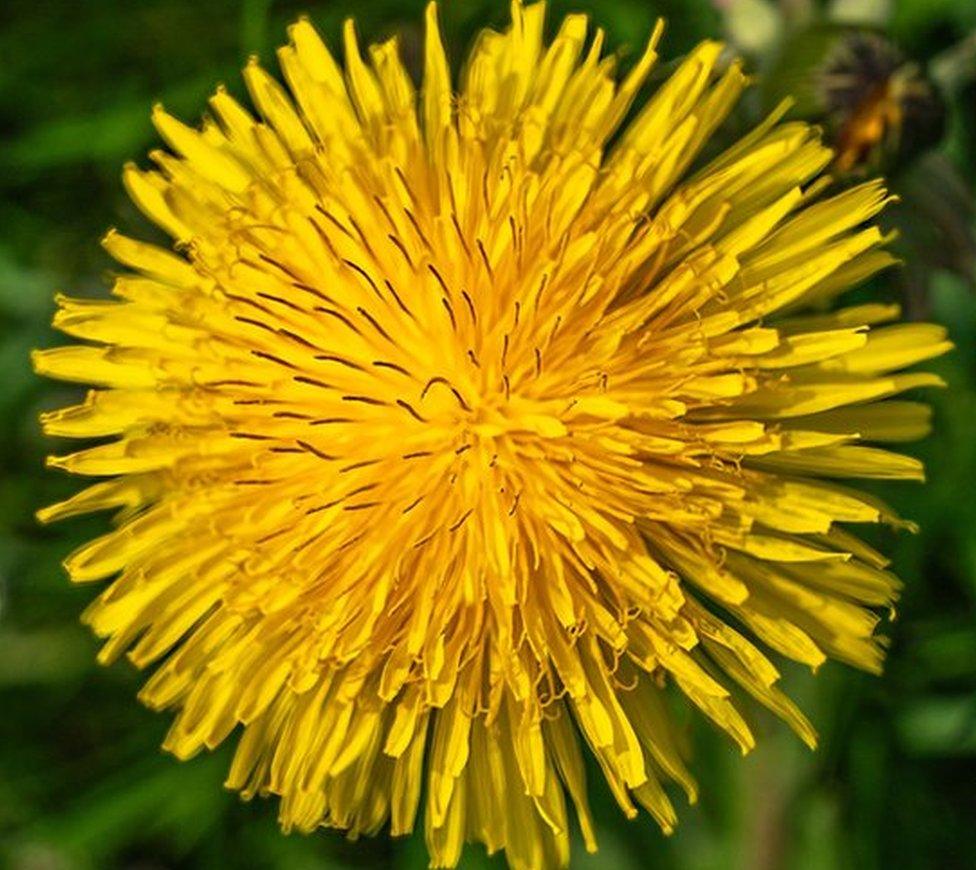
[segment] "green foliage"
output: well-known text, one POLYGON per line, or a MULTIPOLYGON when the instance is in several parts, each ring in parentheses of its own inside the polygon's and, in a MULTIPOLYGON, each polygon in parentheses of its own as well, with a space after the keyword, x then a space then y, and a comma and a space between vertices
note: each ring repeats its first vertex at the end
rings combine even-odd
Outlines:
MULTIPOLYGON (((93 590, 69 586, 58 562, 101 527, 101 518, 41 530, 32 512, 71 491, 71 483, 43 471, 43 455, 51 449, 35 424, 38 411, 63 404, 76 390, 37 380, 29 370, 28 351, 55 342, 47 325, 53 292, 102 293, 109 264, 96 242, 111 224, 152 234, 124 197, 117 173, 155 144, 147 113, 157 99, 185 118, 195 118, 218 80, 240 94, 237 68, 255 50, 269 62, 288 22, 306 11, 333 40, 345 15, 354 13, 367 40, 401 29, 406 56, 418 57, 420 0, 271 0, 31 2, 8 0, 0 14, 0 269, 0 463, 0 867, 81 870, 121 867, 263 868, 424 867, 422 837, 349 843, 336 833, 283 837, 276 828, 273 802, 245 804, 221 788, 229 748, 180 764, 158 750, 167 722, 136 703, 139 676, 124 662, 105 670, 94 664, 96 645, 77 620, 93 590)), ((573 866, 587 868, 905 868, 975 866, 976 690, 976 311, 971 260, 924 267, 927 315, 948 325, 958 350, 937 365, 950 387, 934 397, 936 433, 916 450, 928 463, 929 484, 881 489, 903 514, 921 523, 919 536, 879 533, 907 585, 897 621, 886 627, 893 641, 887 674, 879 680, 828 664, 817 679, 786 667, 788 683, 822 733, 822 749, 812 755, 780 725, 755 712, 760 747, 744 761, 723 738, 689 716, 687 730, 703 792, 699 806, 682 808, 678 833, 666 840, 646 817, 627 823, 604 791, 593 790, 602 851, 588 857, 577 842, 573 866)), ((552 0, 553 15, 584 7, 607 28, 610 45, 631 56, 659 14, 669 17, 668 56, 723 30, 718 3, 690 0, 552 0)), ((976 27, 976 3, 957 0, 894 0, 889 34, 923 63, 942 54, 976 27)), ((972 81, 961 77, 950 95, 950 133, 935 160, 955 164, 951 181, 938 172, 915 180, 932 203, 970 201, 976 164, 972 81)), ((506 9, 496 0, 444 0, 444 27, 455 60, 481 25, 505 21, 506 9)), ((466 851, 464 867, 499 866, 478 847, 466 851)), ((889 298, 902 292, 890 279, 872 290, 889 298)))

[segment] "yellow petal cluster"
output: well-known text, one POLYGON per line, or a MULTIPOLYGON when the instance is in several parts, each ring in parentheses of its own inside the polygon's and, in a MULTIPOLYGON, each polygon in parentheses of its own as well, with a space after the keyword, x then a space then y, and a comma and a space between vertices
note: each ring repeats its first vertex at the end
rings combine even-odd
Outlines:
POLYGON ((755 743, 739 705, 750 694, 814 744, 813 728, 777 686, 778 672, 763 648, 816 668, 829 656, 877 672, 883 653, 873 628, 899 588, 883 557, 852 535, 848 523, 899 522, 883 504, 833 479, 922 477, 918 461, 875 445, 918 438, 929 428, 925 405, 889 398, 939 378, 900 370, 948 349, 943 329, 925 324, 889 325, 898 309, 880 304, 832 307, 837 295, 891 263, 872 220, 887 200, 877 181, 832 194, 823 172, 832 156, 811 127, 774 116, 717 157, 707 144, 748 83, 717 42, 698 45, 663 84, 638 101, 656 59, 660 27, 622 78, 583 15, 569 15, 546 43, 543 5, 514 2, 508 30, 481 34, 455 86, 430 5, 419 92, 402 65, 395 38, 361 52, 352 22, 343 30, 344 67, 304 19, 278 54, 288 90, 253 60, 243 74, 256 114, 219 89, 199 130, 156 108, 152 119, 169 149, 152 152, 153 170, 124 169, 131 199, 175 241, 173 252, 111 232, 104 245, 124 267, 109 302, 60 298, 54 326, 82 342, 35 353, 39 373, 93 386, 83 403, 43 415, 49 435, 102 440, 49 464, 99 481, 40 515, 45 521, 89 511, 117 510, 115 528, 66 559, 74 582, 112 580, 86 613, 107 663, 124 651, 138 667, 156 666, 140 697, 151 707, 177 711, 165 747, 183 759, 240 732, 228 785, 246 795, 278 794, 283 828, 409 833, 421 811, 433 866, 454 867, 465 841, 480 841, 520 869, 567 864, 573 808, 588 850, 597 848, 584 780, 584 745, 627 816, 644 807, 667 833, 677 821, 664 780, 697 794, 668 723, 671 686, 747 750, 755 743))

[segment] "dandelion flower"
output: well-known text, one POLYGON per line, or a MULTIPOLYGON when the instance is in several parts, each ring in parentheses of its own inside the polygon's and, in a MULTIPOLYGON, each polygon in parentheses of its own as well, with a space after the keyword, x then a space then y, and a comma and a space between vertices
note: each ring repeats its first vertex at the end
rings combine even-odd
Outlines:
POLYGON ((701 43, 639 107, 634 105, 655 61, 661 26, 623 77, 581 14, 567 17, 547 44, 541 5, 513 4, 510 28, 480 35, 455 90, 432 6, 427 9, 422 84, 416 91, 392 39, 361 53, 351 21, 343 29, 344 69, 305 19, 278 54, 288 91, 253 59, 243 72, 256 115, 219 88, 201 129, 187 127, 157 106, 152 119, 170 150, 151 153, 156 169, 125 168, 124 182, 136 205, 173 238, 175 253, 110 232, 104 245, 123 266, 110 302, 60 298, 54 326, 83 342, 35 353, 39 373, 94 386, 83 403, 42 416, 48 434, 106 441, 49 460, 56 469, 103 479, 39 515, 45 521, 100 509, 118 510, 115 528, 65 560, 74 582, 112 580, 86 613, 107 663, 125 651, 138 668, 156 667, 140 696, 148 706, 177 713, 164 746, 182 759, 240 733, 227 785, 247 795, 277 794, 284 829, 410 832, 421 809, 433 866, 455 866, 465 841, 479 841, 522 868, 567 864, 573 814, 588 850, 597 848, 584 782, 584 746, 627 817, 644 807, 667 833, 677 821, 664 780, 697 795, 668 719, 671 700, 685 698, 747 751, 755 741, 741 713, 741 695, 752 695, 814 744, 813 728, 780 689, 766 649, 816 669, 828 656, 876 672, 883 656, 874 625, 899 588, 883 557, 856 538, 848 524, 899 521, 882 503, 831 478, 922 478, 918 461, 873 445, 921 437, 929 423, 924 405, 888 398, 939 379, 898 370, 948 349, 942 329, 922 324, 878 326, 898 315, 886 304, 827 307, 841 292, 891 263, 873 219, 887 199, 877 181, 830 195, 823 171, 832 158, 812 128, 772 117, 719 156, 701 156, 748 81, 716 42, 701 43))

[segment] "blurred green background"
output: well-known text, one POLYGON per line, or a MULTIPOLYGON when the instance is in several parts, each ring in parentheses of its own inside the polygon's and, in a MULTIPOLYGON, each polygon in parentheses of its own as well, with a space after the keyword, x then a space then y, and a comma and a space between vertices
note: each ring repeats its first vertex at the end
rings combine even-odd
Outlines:
MULTIPOLYGON (((40 529, 32 512, 72 490, 73 482, 43 471, 43 455, 54 447, 38 433, 37 412, 73 401, 79 391, 36 379, 29 370, 28 350, 57 341, 47 326, 56 289, 82 295, 105 293, 111 266, 97 239, 112 224, 148 238, 154 234, 126 199, 119 178, 122 163, 157 145, 147 115, 155 99, 186 119, 196 119, 217 81, 241 95, 237 70, 252 51, 270 63, 290 21, 306 12, 334 44, 343 18, 354 13, 367 40, 401 31, 407 59, 418 56, 420 0, 140 0, 7 0, 0 8, 0 440, 0 866, 26 870, 89 868, 261 868, 425 867, 422 837, 349 843, 339 833, 284 837, 278 833, 273 802, 244 803, 221 787, 229 749, 180 764, 157 749, 168 722, 134 700, 140 677, 126 662, 105 670, 94 665, 95 643, 77 619, 94 590, 70 587, 58 563, 75 545, 104 529, 104 517, 40 529)), ((883 487, 884 496, 923 528, 918 536, 881 531, 875 537, 906 581, 885 676, 876 680, 831 663, 815 678, 786 667, 787 681, 822 734, 822 748, 811 754, 781 725, 752 711, 761 745, 747 759, 694 716, 685 723, 703 793, 698 807, 681 806, 678 833, 665 839, 646 816, 626 823, 595 776, 590 780, 602 851, 591 858, 576 843, 574 868, 974 868, 976 863, 976 314, 972 201, 976 171, 976 0, 856 0, 819 5, 811 0, 557 0, 549 18, 582 8, 604 25, 625 66, 659 14, 670 19, 663 56, 675 58, 701 38, 724 35, 745 54, 761 83, 725 134, 755 119, 776 90, 813 83, 832 45, 857 33, 879 34, 901 70, 927 88, 928 114, 905 104, 904 121, 855 167, 849 178, 884 170, 903 202, 887 212, 908 265, 859 293, 904 301, 909 316, 925 316, 947 325, 958 351, 934 365, 951 386, 934 396, 936 434, 912 449, 929 465, 929 484, 883 487)), ((444 0, 441 18, 455 63, 481 25, 505 23, 508 4, 483 0, 444 0)), ((848 120, 813 99, 797 106, 835 137, 848 120)), ((500 866, 479 847, 468 847, 463 867, 500 866)))

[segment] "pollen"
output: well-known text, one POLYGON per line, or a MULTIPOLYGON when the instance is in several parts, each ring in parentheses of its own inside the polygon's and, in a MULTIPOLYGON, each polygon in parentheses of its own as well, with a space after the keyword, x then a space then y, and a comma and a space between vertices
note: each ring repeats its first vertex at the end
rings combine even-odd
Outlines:
POLYGON ((421 815, 433 867, 456 866, 465 840, 480 842, 518 869, 566 865, 577 819, 586 849, 598 847, 587 801, 585 750, 627 817, 644 808, 667 833, 677 824, 668 780, 697 798, 669 717, 675 700, 694 706, 746 752, 756 742, 741 712, 747 694, 782 718, 811 746, 815 730, 778 686, 777 657, 818 668, 829 657, 877 673, 884 648, 873 630, 900 588, 885 559, 850 531, 855 523, 907 525, 880 501, 841 482, 850 478, 922 479, 919 462, 878 445, 921 437, 930 426, 927 406, 895 395, 941 382, 932 374, 901 371, 950 348, 942 328, 896 323, 896 306, 834 304, 842 292, 893 263, 872 220, 889 199, 876 180, 835 193, 823 172, 834 158, 808 125, 783 120, 785 105, 731 148, 707 160, 701 154, 749 82, 719 43, 702 43, 648 96, 662 26, 623 75, 583 15, 569 15, 546 42, 543 4, 513 4, 510 28, 480 35, 456 85, 442 46, 435 5, 427 8, 422 84, 415 87, 392 40, 361 51, 352 22, 344 26, 342 67, 307 20, 296 22, 278 58, 287 89, 253 59, 243 72, 254 112, 218 88, 201 128, 189 127, 156 106, 151 117, 168 148, 151 153, 153 169, 124 168, 124 183, 135 204, 174 240, 172 251, 110 232, 104 246, 123 267, 109 301, 60 298, 53 325, 80 342, 34 353, 38 373, 91 386, 83 403, 42 415, 45 432, 91 443, 48 464, 94 481, 71 499, 40 511, 43 522, 101 509, 115 512, 114 529, 66 558, 73 582, 109 582, 83 617, 105 644, 98 658, 154 669, 140 699, 175 716, 164 747, 183 760, 235 736, 237 748, 226 784, 246 796, 277 795, 283 829, 408 834, 421 815))

